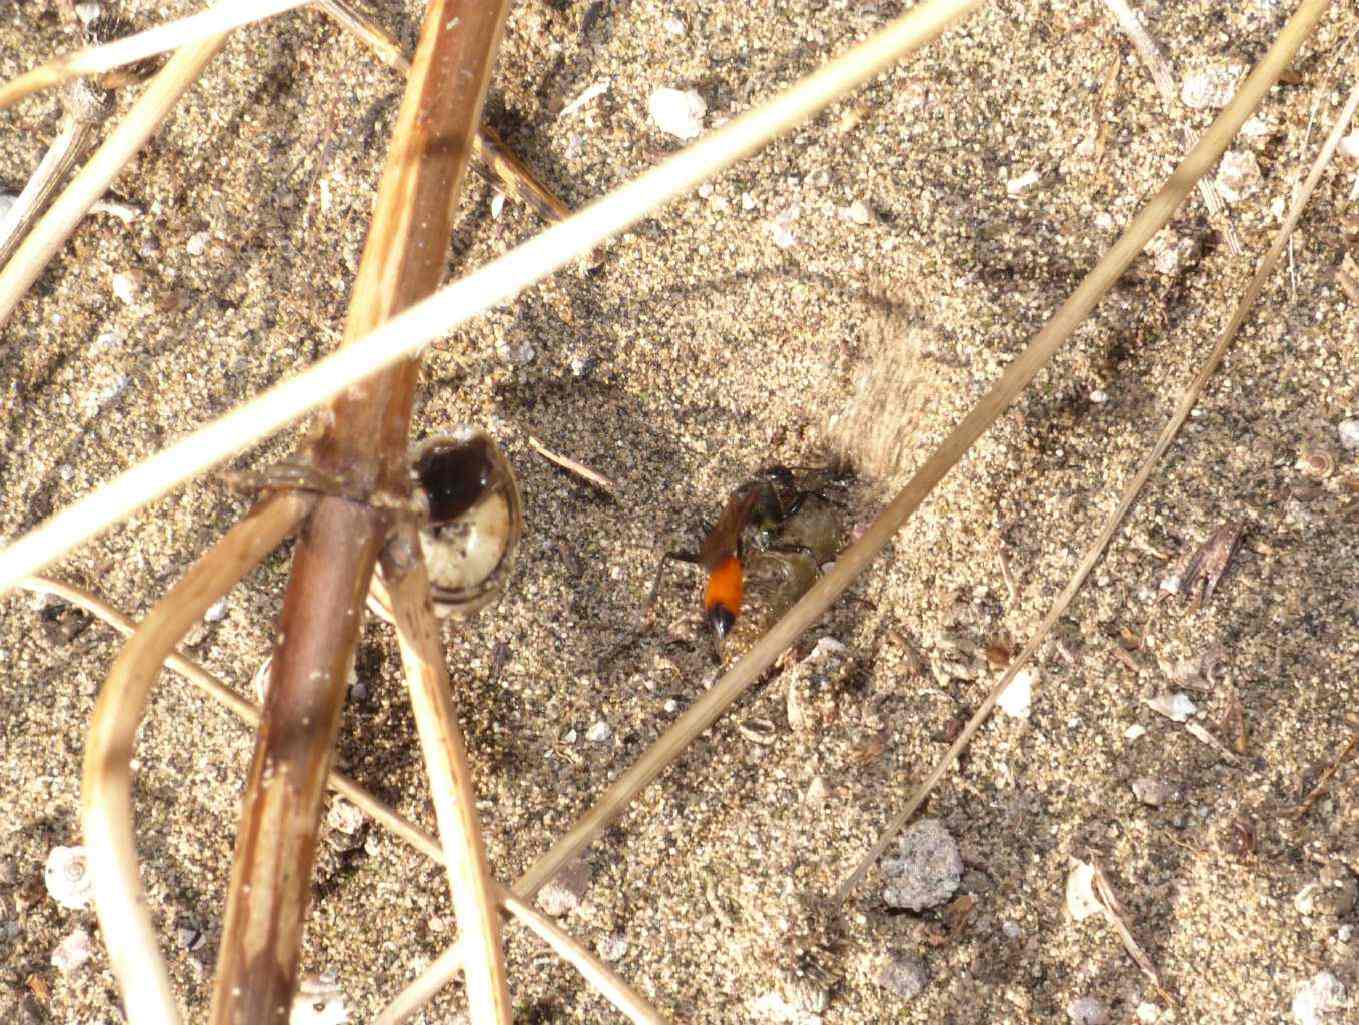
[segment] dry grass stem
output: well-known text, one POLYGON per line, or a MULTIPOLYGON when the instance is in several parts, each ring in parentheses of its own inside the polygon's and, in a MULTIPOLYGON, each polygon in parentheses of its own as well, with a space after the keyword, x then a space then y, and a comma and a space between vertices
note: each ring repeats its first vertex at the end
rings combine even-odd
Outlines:
MULTIPOLYGON (((29 234, 0 273, 0 326, 4 325, 17 304, 96 201, 102 197, 112 181, 143 146, 175 104, 225 42, 225 37, 219 35, 178 52, 150 82, 143 94, 29 234)), ((35 564, 18 578, 41 567, 35 564)))
POLYGON ((575 460, 551 450, 534 435, 528 434, 529 445, 547 460, 594 485, 617 501, 618 493, 616 485, 608 478, 594 470, 575 460))
MULTIPOLYGON (((1167 115, 1180 121, 1181 107, 1176 92, 1173 72, 1169 63, 1156 42, 1145 29, 1137 15, 1124 0, 1103 0, 1138 52, 1166 106, 1167 115)), ((1218 221, 1233 255, 1242 255, 1244 250, 1234 226, 1230 221, 1214 180, 1208 176, 1199 180, 1198 188, 1211 217, 1218 221)), ((1192 147, 1194 142, 1192 130, 1181 120, 1181 132, 1186 148, 1192 147)))
POLYGON ((476 806, 475 791, 464 739, 457 722, 444 660, 444 647, 431 602, 429 582, 415 528, 408 523, 393 539, 383 559, 384 577, 443 846, 454 906, 460 930, 468 1001, 473 1021, 508 1025, 512 1016, 498 913, 494 905, 493 883, 476 806))
POLYGON ((1247 286, 1230 319, 1195 378, 1180 397, 1176 409, 1148 455, 1123 492, 1118 503, 1045 618, 950 747, 900 811, 892 819, 878 841, 836 892, 837 903, 845 900, 940 781, 992 711, 1004 690, 1031 660, 1058 620, 1062 617, 1115 534, 1146 483, 1179 432, 1276 267, 1305 206, 1359 105, 1359 86, 1354 87, 1274 241, 1247 286))
POLYGON ((99 126, 103 123, 110 109, 107 94, 97 87, 85 82, 76 82, 66 88, 63 98, 66 114, 61 129, 0 225, 0 269, 5 266, 54 193, 77 162, 82 159, 97 139, 99 126))
MULTIPOLYGON (((546 223, 556 223, 570 217, 571 209, 510 151, 498 134, 488 124, 481 124, 473 141, 472 164, 477 172, 498 186, 508 195, 529 207, 546 223)), ((410 62, 398 42, 382 27, 346 0, 316 0, 314 6, 329 16, 368 47, 381 62, 404 76, 410 72, 410 62)), ((603 258, 602 250, 595 249, 585 258, 586 268, 597 266, 603 258)))
POLYGON ((568 962, 616 1008, 636 1025, 667 1025, 667 1021, 639 994, 601 961, 592 955, 547 917, 511 893, 503 893, 501 898, 506 909, 522 922, 564 960, 568 962))
POLYGON ((188 628, 215 602, 292 532, 310 505, 310 500, 291 496, 269 499, 225 535, 148 614, 114 664, 99 695, 90 726, 84 765, 82 824, 95 884, 95 906, 129 1019, 139 1025, 171 1025, 180 1019, 158 949, 138 870, 132 824, 131 761, 136 732, 144 714, 151 686, 165 659, 188 628))
POLYGON ((653 210, 758 149, 774 137, 825 107, 905 54, 925 44, 978 5, 982 0, 927 0, 873 36, 765 104, 741 116, 583 210, 388 321, 356 344, 348 345, 115 477, 0 551, 0 593, 191 477, 212 467, 344 391, 352 383, 415 352, 477 314, 502 303, 649 214, 653 210))
POLYGON ((404 76, 410 72, 410 60, 398 42, 381 26, 347 0, 315 0, 313 6, 331 18, 344 29, 356 37, 386 65, 404 76))
POLYGON ((1347 743, 1331 762, 1311 791, 1293 812, 1293 818, 1299 819, 1306 815, 1313 805, 1324 795, 1342 764, 1352 755, 1359 743, 1359 730, 1355 730, 1347 743))
MULTIPOLYGON (((840 596, 902 526, 929 493, 998 416, 1004 412, 1170 217, 1201 176, 1211 169, 1239 129, 1286 67, 1327 7, 1327 0, 1307 0, 1285 27, 1228 106, 1104 256, 988 392, 947 437, 855 544, 846 549, 829 571, 717 683, 683 713, 631 767, 620 775, 593 807, 515 883, 515 893, 532 895, 622 813, 630 801, 701 734, 840 596)), ((410 1014, 453 976, 460 952, 452 947, 430 964, 393 1005, 410 1014)), ((837 896, 841 902, 880 854, 880 848, 842 886, 837 896)), ((931 788, 950 766, 955 746, 932 774, 931 788)), ((987 714, 1003 689, 999 684, 982 707, 987 714)), ((383 1022, 403 1020, 385 1012, 383 1022)))
POLYGON ((0 109, 4 109, 33 92, 82 76, 102 73, 162 53, 201 43, 246 24, 264 19, 304 4, 310 0, 234 0, 230 3, 220 3, 200 13, 165 23, 106 44, 88 47, 56 58, 0 87, 0 109))
MULTIPOLYGON (((636 991, 555 924, 492 879, 493 901, 531 930, 573 966, 611 1002, 634 1021, 664 1023, 664 1019, 636 991)), ((445 852, 437 839, 347 776, 332 769, 327 780, 329 787, 394 835, 439 864, 445 864, 445 852)), ((260 724, 260 708, 237 694, 196 661, 175 650, 166 658, 165 666, 184 677, 200 691, 252 727, 260 724)), ((89 591, 74 585, 43 577, 25 579, 21 586, 31 593, 51 595, 85 611, 123 635, 132 636, 138 627, 131 619, 89 591)))

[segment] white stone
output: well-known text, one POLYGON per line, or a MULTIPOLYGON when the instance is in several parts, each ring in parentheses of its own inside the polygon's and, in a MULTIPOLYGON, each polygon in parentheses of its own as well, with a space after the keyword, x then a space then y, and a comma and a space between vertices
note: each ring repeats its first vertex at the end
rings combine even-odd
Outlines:
POLYGON ((1033 685, 1037 676, 1032 669, 1025 669, 1018 672, 997 700, 997 706, 1006 714, 1014 718, 1027 719, 1031 713, 1033 685))
POLYGON ((1262 183, 1262 174, 1257 160, 1252 152, 1241 150, 1232 150, 1223 155, 1215 179, 1220 194, 1226 203, 1236 203, 1254 193, 1262 183))
POLYGON ((288 1025, 345 1025, 349 1020, 344 994, 333 975, 327 973, 303 977, 299 982, 298 990, 294 998, 288 1025))
POLYGON ((883 859, 881 870, 886 883, 882 898, 889 907, 920 911, 940 905, 953 896, 961 880, 963 865, 957 845, 939 820, 923 819, 906 829, 900 840, 896 857, 883 859))
POLYGON ((612 730, 608 723, 602 720, 598 720, 586 731, 586 740, 593 743, 606 743, 612 738, 612 730))
POLYGON ((1007 181, 1007 193, 1012 197, 1020 195, 1028 190, 1040 180, 1039 172, 1035 169, 1030 170, 1007 181))
POLYGON ((1337 428, 1342 445, 1349 450, 1359 448, 1359 419, 1349 419, 1340 423, 1337 428))
POLYGON ((140 285, 137 276, 130 272, 119 272, 112 275, 111 286, 114 296, 127 305, 134 305, 137 301, 140 285))
POLYGON ((1090 864, 1075 860, 1067 878, 1066 889, 1066 905, 1068 912, 1073 920, 1079 922, 1091 916, 1102 912, 1103 905, 1096 896, 1093 889, 1094 869, 1090 864))
POLYGON ((89 960, 93 953, 92 941, 88 931, 78 928, 64 939, 53 951, 51 957, 51 964, 65 975, 78 969, 89 960))
POLYGON ((1210 68, 1191 73, 1185 77, 1181 90, 1181 100, 1188 107, 1195 109, 1215 109, 1227 106, 1235 92, 1236 82, 1241 70, 1234 66, 1210 68))
POLYGON ((1152 698, 1144 698, 1143 703, 1156 712, 1176 722, 1185 722, 1197 712, 1197 707, 1185 692, 1176 692, 1175 693, 1158 695, 1152 698))
POLYGON ((1084 996, 1071 1001, 1067 1008, 1067 1016, 1074 1025, 1108 1025, 1110 1019, 1108 1006, 1102 1001, 1094 997, 1084 996))
POLYGON ((653 122, 660 131, 685 141, 695 139, 703 131, 703 120, 707 110, 706 103, 700 94, 692 90, 684 91, 663 87, 653 91, 648 100, 648 112, 653 122))
POLYGON ((1291 1007, 1292 1014, 1298 1025, 1322 1025, 1323 1021, 1331 1017, 1331 1012, 1343 1009, 1347 1004, 1345 987, 1331 972, 1322 971, 1306 982, 1295 994, 1291 1007))

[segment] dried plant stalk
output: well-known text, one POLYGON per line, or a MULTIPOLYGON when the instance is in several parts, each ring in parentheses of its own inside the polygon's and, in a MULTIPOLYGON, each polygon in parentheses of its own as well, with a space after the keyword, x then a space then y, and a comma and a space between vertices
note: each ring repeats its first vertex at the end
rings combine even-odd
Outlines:
POLYGON ((261 20, 307 3, 311 0, 235 0, 231 3, 222 3, 197 14, 168 22, 106 44, 88 47, 56 58, 24 74, 0 87, 0 109, 4 109, 33 92, 85 75, 99 74, 165 52, 201 43, 246 24, 261 20))
POLYGON ((173 106, 226 41, 221 34, 178 52, 149 83, 144 93, 37 224, 0 273, 0 328, 5 324, 17 304, 95 202, 103 196, 112 180, 143 146, 173 106))
MULTIPOLYGON (((551 949, 568 961, 619 1010, 635 1022, 664 1025, 664 1020, 638 992, 550 920, 514 896, 493 880, 491 884, 494 901, 546 942, 551 949)), ((437 839, 342 773, 331 771, 327 780, 329 787, 375 820, 380 825, 440 865, 445 863, 445 853, 437 839)), ((168 656, 164 664, 249 725, 259 725, 260 709, 225 685, 199 663, 177 651, 168 656)), ((123 635, 130 636, 137 630, 132 620, 84 588, 48 578, 36 577, 25 580, 21 586, 29 592, 52 595, 80 608, 123 635)))
POLYGON ((494 906, 494 886, 476 808, 475 791, 463 736, 457 722, 444 660, 444 647, 430 597, 430 586, 416 529, 409 521, 400 528, 383 555, 383 572, 434 803, 465 960, 466 989, 472 1021, 509 1025, 512 1015, 505 969, 498 909, 494 906))
MULTIPOLYGON (((745 656, 663 733, 635 764, 619 776, 600 799, 514 886, 514 893, 529 898, 624 812, 626 805, 773 664, 776 658, 822 615, 897 532, 934 487, 1022 391, 1171 216, 1201 176, 1211 168, 1300 47, 1328 5, 1328 0, 1306 0, 1215 122, 1069 298, 861 536, 837 558, 834 567, 755 644, 745 656)), ((460 951, 452 946, 426 968, 394 1004, 410 1015, 422 1005, 456 972, 460 951)), ((384 1023, 404 1020, 385 1013, 384 1023)))
POLYGON ((741 116, 569 218, 403 312, 364 337, 174 443, 107 482, 0 551, 0 593, 190 477, 208 469, 340 393, 361 378, 410 355, 477 314, 502 303, 648 215, 653 210, 765 145, 769 141, 872 77, 895 60, 929 42, 982 2, 978 0, 926 0, 873 36, 771 100, 741 116))
POLYGON ((108 92, 86 82, 76 82, 64 89, 62 98, 66 113, 61 129, 7 214, 0 222, 0 269, 5 266, 50 198, 77 162, 81 160, 97 140, 100 126, 108 115, 111 105, 108 92))
POLYGON ((270 498, 234 528, 187 572, 183 580, 148 614, 111 669, 95 707, 86 748, 82 800, 82 824, 94 878, 96 910, 128 1015, 136 1025, 171 1025, 179 1020, 164 963, 160 958, 138 871, 132 827, 131 760, 136 731, 144 714, 152 681, 184 633, 209 607, 267 555, 297 526, 311 502, 308 498, 291 496, 270 498))
MULTIPOLYGON (((248 784, 236 851, 212 1009, 213 1025, 246 1025, 271 1020, 292 1002, 325 780, 331 763, 341 707, 374 564, 390 528, 391 511, 409 499, 407 452, 411 412, 419 371, 418 358, 403 358, 390 368, 352 386, 334 401, 308 454, 321 479, 339 481, 344 495, 322 495, 300 538, 282 614, 281 636, 248 784)), ((433 0, 428 7, 352 296, 342 350, 402 309, 434 290, 443 276, 451 234, 450 227, 503 23, 505 2, 433 0)))
POLYGON ((993 710, 1001 695, 1021 670, 1032 660, 1091 572, 1190 413, 1221 362, 1277 265, 1305 206, 1359 105, 1359 85, 1354 88, 1271 246, 1247 286, 1232 315, 1205 362, 1178 401, 1174 412, 1156 441, 1063 590, 1031 638, 1007 668, 957 738, 900 811, 893 816, 881 836, 837 890, 834 900, 843 903, 948 771, 993 710))

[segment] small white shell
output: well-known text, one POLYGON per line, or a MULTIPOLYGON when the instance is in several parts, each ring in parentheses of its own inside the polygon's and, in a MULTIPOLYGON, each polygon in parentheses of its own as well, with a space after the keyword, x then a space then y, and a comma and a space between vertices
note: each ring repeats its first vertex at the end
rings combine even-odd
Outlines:
POLYGON ((68 909, 79 910, 89 905, 93 895, 93 878, 87 861, 86 850, 82 847, 66 847, 58 846, 50 852, 45 865, 44 878, 47 891, 58 904, 68 909))
MULTIPOLYGON (((429 513, 420 530, 421 547, 427 565, 435 611, 441 617, 467 617, 489 604, 501 591, 513 566, 522 532, 522 503, 513 471, 490 435, 479 429, 465 426, 452 434, 431 437, 412 449, 411 466, 416 488, 416 501, 429 513)), ((368 606, 390 623, 388 593, 380 578, 375 575, 368 606)))

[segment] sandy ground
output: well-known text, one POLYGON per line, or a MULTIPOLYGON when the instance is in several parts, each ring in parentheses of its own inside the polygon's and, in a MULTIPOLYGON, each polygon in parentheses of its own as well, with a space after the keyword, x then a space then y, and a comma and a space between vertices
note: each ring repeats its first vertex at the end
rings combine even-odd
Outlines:
MULTIPOLYGON (((901 374, 904 394, 870 418, 908 469, 957 421, 1161 182, 1183 145, 1148 76, 1100 3, 995 4, 892 73, 613 243, 598 275, 560 274, 430 351, 417 419, 420 434, 475 420, 499 437, 521 477, 528 534, 509 594, 448 641, 492 856, 504 880, 527 867, 713 678, 697 620, 697 582, 677 573, 662 592, 658 630, 627 651, 660 549, 688 546, 731 489, 763 463, 816 460, 853 404, 857 374, 901 374), (614 504, 532 453, 528 433, 613 477, 623 498, 614 504)), ((1120 537, 1042 655, 1030 717, 993 720, 927 806, 960 845, 973 912, 950 934, 942 907, 918 914, 887 908, 876 872, 847 905, 837 944, 814 955, 831 988, 824 1022, 1063 1022, 1075 998, 1105 1001, 1112 1022, 1254 1023, 1286 1020, 1297 987, 1323 969, 1359 993, 1352 872, 1359 869, 1359 814, 1350 765, 1305 818, 1290 813, 1352 733, 1359 623, 1355 495, 1359 458, 1337 429, 1359 413, 1357 324, 1335 272, 1356 234, 1355 163, 1339 162, 1317 191, 1288 261, 1120 537), (1073 855, 1102 864, 1167 991, 1150 986, 1106 924, 1067 920, 1062 888, 1073 855), (1202 608, 1157 594, 1170 563, 1228 521, 1246 525, 1245 541, 1217 592, 1202 608), (1190 693, 1202 727, 1246 752, 1234 763, 1140 700, 1171 690, 1190 693), (1293 898, 1324 873, 1341 881, 1337 913, 1300 913, 1293 898), (873 981, 888 958, 923 967, 925 988, 908 998, 873 981), (1159 808, 1139 802, 1130 784, 1147 778, 1174 790, 1159 808), (1296 465, 1313 448, 1335 461, 1321 479, 1296 465), (1208 657, 1211 678, 1175 682, 1185 662, 1208 657)), ((1142 260, 810 638, 836 637, 852 659, 812 725, 789 725, 784 675, 758 685, 587 853, 589 888, 562 924, 610 957, 674 1022, 769 1022, 803 936, 803 898, 831 893, 986 692, 997 671, 983 656, 1029 637, 1220 329, 1353 75, 1359 14, 1338 3, 1238 148, 1256 161, 1228 215, 1249 255, 1235 257, 1195 196, 1172 222, 1183 259, 1142 260)), ((91 216, 6 325, 0 350, 0 532, 13 537, 158 447, 332 348, 338 337, 397 100, 398 82, 319 16, 295 13, 235 39, 114 189, 141 217, 91 216), (114 296, 114 274, 132 275, 133 302, 114 296)), ((646 97, 660 85, 699 90, 713 127, 862 37, 901 8, 895 3, 518 3, 512 11, 487 117, 572 204, 603 193, 679 146, 648 123, 646 97), (601 81, 608 91, 562 119, 562 107, 601 81)), ((49 849, 78 843, 79 763, 94 694, 118 647, 109 631, 25 595, 0 599, 0 1021, 119 1022, 106 953, 68 975, 49 964, 57 943, 95 916, 57 907, 41 881, 49 849)), ((179 680, 165 677, 141 736, 136 798, 145 881, 189 1020, 204 1020, 250 735, 179 680)), ((365 1021, 455 934, 441 872, 375 829, 366 845, 329 837, 318 870, 303 967, 336 975, 354 1021, 365 1021)), ((56 571, 140 615, 245 506, 211 477, 193 483, 71 556, 56 571)), ((375 624, 364 633, 338 764, 428 827, 433 823, 391 634, 375 624)), ((1181 77, 1250 65, 1268 46, 1291 4, 1138 3, 1181 77)), ((230 595, 223 618, 193 632, 190 651, 242 691, 268 652, 289 560, 282 551, 230 595)), ((516 929, 510 933, 513 988, 522 1023, 612 1021, 603 1001, 516 929)), ((493 221, 489 186, 473 180, 456 230, 454 268, 481 263, 534 231, 532 214, 511 205, 493 221)), ((47 3, 0 3, 0 73, 8 77, 69 44, 47 3)), ((0 185, 16 192, 58 124, 58 101, 46 94, 0 119, 0 185)), ((862 460, 849 525, 865 523, 904 475, 862 460)), ((380 0, 369 7, 409 43, 418 29, 419 4, 380 0)), ((290 453, 291 432, 248 451, 234 465, 259 468, 290 453)), ((137 28, 190 8, 172 1, 123 5, 137 28)), ((453 987, 425 1015, 455 1022, 462 995, 453 987)))

